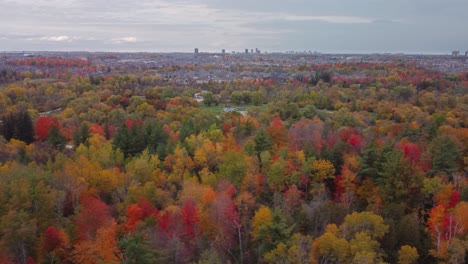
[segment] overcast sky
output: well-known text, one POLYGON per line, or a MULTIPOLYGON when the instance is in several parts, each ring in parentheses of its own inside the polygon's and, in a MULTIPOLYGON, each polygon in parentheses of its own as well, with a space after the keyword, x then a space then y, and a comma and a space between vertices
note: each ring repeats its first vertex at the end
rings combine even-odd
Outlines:
POLYGON ((452 50, 468 51, 468 0, 268 0, 51 0, 0 0, 0 51, 38 50, 134 51, 168 52, 173 51, 191 52, 196 46, 202 51, 240 51, 246 48, 258 48, 264 51, 308 50, 322 52, 368 53, 379 52, 435 53, 449 54, 452 50))

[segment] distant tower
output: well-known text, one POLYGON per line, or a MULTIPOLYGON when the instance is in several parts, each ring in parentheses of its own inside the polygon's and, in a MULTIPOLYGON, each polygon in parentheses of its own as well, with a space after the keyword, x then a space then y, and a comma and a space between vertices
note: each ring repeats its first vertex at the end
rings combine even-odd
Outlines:
POLYGON ((468 51, 465 51, 465 56, 467 56, 468 58, 468 51))
POLYGON ((197 48, 195 48, 194 51, 195 54, 198 54, 199 53, 199 49, 197 48))
POLYGON ((248 54, 249 52, 249 50, 247 49, 245 49, 245 53, 248 54))
POLYGON ((460 55, 460 51, 453 51, 452 53, 452 57, 453 55, 455 57, 460 55))
POLYGON ((225 49, 222 49, 222 53, 224 56, 225 53, 225 49))
POLYGON ((252 55, 254 52, 254 50, 252 48, 251 51, 252 55))

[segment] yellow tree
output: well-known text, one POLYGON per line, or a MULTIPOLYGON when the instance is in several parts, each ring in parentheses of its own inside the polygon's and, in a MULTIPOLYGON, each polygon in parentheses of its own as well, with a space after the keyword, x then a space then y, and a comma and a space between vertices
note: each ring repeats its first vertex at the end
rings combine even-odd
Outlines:
POLYGON ((419 257, 419 255, 416 248, 407 245, 403 245, 398 252, 398 264, 412 264, 416 263, 416 262, 419 257))
POLYGON ((270 209, 270 208, 263 206, 256 211, 252 220, 252 230, 251 234, 254 239, 258 237, 261 228, 264 226, 270 225, 272 222, 272 213, 270 209))
POLYGON ((327 179, 333 179, 335 175, 335 169, 332 163, 328 160, 314 160, 312 163, 312 168, 313 180, 316 182, 322 182, 327 179))
POLYGON ((333 224, 326 226, 326 232, 321 236, 315 239, 311 251, 310 256, 312 264, 327 263, 345 263, 348 261, 350 253, 349 250, 349 244, 347 240, 343 238, 340 238, 339 230, 337 226, 333 224))

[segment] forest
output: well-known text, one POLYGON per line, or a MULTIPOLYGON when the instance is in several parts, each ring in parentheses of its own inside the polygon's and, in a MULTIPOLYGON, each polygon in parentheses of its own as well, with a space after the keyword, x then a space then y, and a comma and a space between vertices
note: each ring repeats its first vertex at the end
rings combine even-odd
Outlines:
MULTIPOLYGON (((229 71, 286 72, 295 77, 280 80, 272 78, 242 79, 227 82, 177 83, 154 73, 170 74, 174 67, 151 69, 140 67, 95 65, 88 61, 66 58, 28 58, 10 62, 11 70, 0 71, 0 263, 90 263, 189 263, 200 264, 223 263, 401 263, 468 263, 468 73, 443 73, 404 63, 352 63, 267 67, 240 64, 229 71), (245 112, 221 110, 225 106, 246 108, 245 112), (200 94, 204 100, 195 100, 195 94, 200 94), (25 70, 25 66, 35 67, 33 71, 25 70)), ((194 66, 180 65, 177 69, 193 70, 194 66)), ((197 65, 203 67, 216 69, 217 65, 197 65)))

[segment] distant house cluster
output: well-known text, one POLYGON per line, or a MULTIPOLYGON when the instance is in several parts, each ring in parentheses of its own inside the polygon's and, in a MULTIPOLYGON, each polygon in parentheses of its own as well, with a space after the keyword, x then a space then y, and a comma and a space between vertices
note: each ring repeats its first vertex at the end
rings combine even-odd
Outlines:
MULTIPOLYGON (((245 54, 261 54, 261 53, 260 49, 256 48, 254 49, 256 50, 252 49, 251 49, 249 53, 249 49, 245 49, 245 54)), ((199 54, 199 50, 198 48, 194 48, 194 54, 199 54)), ((225 55, 227 50, 223 49, 221 50, 221 54, 225 55)), ((237 52, 239 55, 239 52, 233 51, 232 50, 232 54, 236 54, 237 52)))

